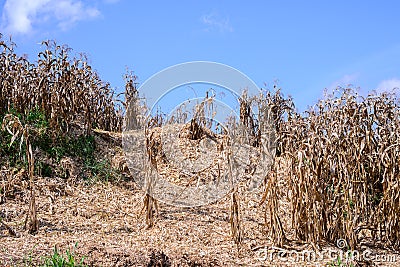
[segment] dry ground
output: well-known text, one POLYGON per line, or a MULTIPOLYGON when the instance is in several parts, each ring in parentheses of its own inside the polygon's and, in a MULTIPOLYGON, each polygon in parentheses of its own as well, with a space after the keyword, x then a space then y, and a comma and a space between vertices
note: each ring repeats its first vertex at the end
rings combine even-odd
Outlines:
MULTIPOLYGON (((177 208, 160 204, 156 225, 152 229, 147 229, 141 214, 143 192, 132 181, 115 184, 98 183, 90 185, 80 183, 70 184, 65 180, 39 178, 38 183, 37 199, 40 230, 35 236, 22 231, 28 200, 28 190, 16 190, 15 199, 7 199, 1 205, 1 216, 17 231, 18 237, 11 237, 4 227, 0 230, 0 266, 23 266, 30 261, 39 263, 43 256, 50 255, 55 246, 61 251, 72 248, 77 241, 76 256, 86 256, 85 263, 91 266, 148 266, 165 255, 163 262, 175 266, 263 266, 278 265, 289 266, 298 265, 323 266, 332 262, 328 260, 304 262, 288 262, 280 261, 276 258, 272 261, 263 254, 266 248, 272 248, 264 226, 264 210, 256 204, 261 192, 242 195, 242 200, 244 239, 243 244, 238 248, 231 239, 229 221, 229 196, 214 204, 199 208, 177 208)), ((397 262, 385 263, 385 265, 398 266, 400 262, 400 256, 397 254, 397 262)), ((306 249, 311 247, 295 245, 291 249, 306 249)))
POLYGON ((7 199, 2 205, 2 216, 18 233, 19 237, 11 237, 5 229, 1 228, 0 262, 4 265, 20 264, 31 255, 37 260, 42 256, 51 254, 55 245, 63 252, 78 242, 76 255, 85 255, 87 264, 95 266, 120 266, 147 265, 150 261, 150 254, 154 252, 165 253, 173 265, 181 264, 192 266, 199 264, 209 266, 247 264, 254 263, 255 253, 248 248, 266 243, 267 240, 252 238, 256 236, 261 237, 263 221, 261 216, 259 220, 249 221, 242 252, 238 252, 236 245, 232 242, 229 233, 229 198, 208 207, 186 209, 160 205, 156 224, 152 229, 147 229, 141 214, 143 193, 131 182, 118 185, 99 183, 93 185, 77 184, 70 186, 66 181, 50 179, 41 179, 38 183, 38 216, 41 230, 35 235, 26 234, 22 229, 27 207, 27 197, 24 193, 11 200, 7 199))
MULTIPOLYGON (((248 192, 243 183, 239 188, 242 222, 243 242, 239 247, 231 240, 229 223, 230 195, 213 204, 195 208, 182 208, 170 206, 160 203, 154 228, 147 229, 142 211, 144 194, 132 179, 110 183, 102 182, 86 183, 79 179, 44 178, 36 177, 36 198, 39 224, 39 232, 34 235, 28 234, 23 228, 29 201, 28 179, 24 173, 18 172, 12 178, 1 175, 0 217, 17 232, 17 236, 12 236, 6 228, 0 225, 0 266, 35 266, 42 262, 44 257, 51 255, 55 246, 61 253, 72 248, 78 258, 85 256, 85 263, 90 266, 305 266, 336 266, 337 260, 326 256, 319 258, 302 261, 301 251, 312 250, 312 246, 289 241, 285 248, 291 255, 278 254, 279 249, 273 247, 270 238, 270 228, 265 223, 265 218, 269 218, 264 205, 259 205, 263 192, 261 187, 258 191, 248 192), (295 258, 296 250, 300 256, 295 258)), ((400 255, 390 251, 372 248, 374 255, 391 255, 390 261, 395 257, 395 262, 363 261, 361 265, 400 266, 400 255)), ((290 230, 290 199, 282 194, 280 215, 285 228, 290 230)), ((284 168, 278 174, 281 187, 285 187, 285 172, 284 168)), ((332 244, 326 244, 321 250, 333 249, 337 256, 341 252, 332 244)), ((292 232, 288 231, 288 238, 294 237, 292 232)))

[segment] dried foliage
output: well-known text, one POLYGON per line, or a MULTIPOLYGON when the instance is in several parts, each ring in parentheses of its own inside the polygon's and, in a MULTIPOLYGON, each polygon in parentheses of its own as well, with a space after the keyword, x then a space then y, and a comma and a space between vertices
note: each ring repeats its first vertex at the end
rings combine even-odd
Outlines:
MULTIPOLYGON (((37 63, 32 63, 25 57, 18 56, 14 50, 15 45, 11 40, 7 42, 0 38, 0 83, 0 114, 4 114, 12 110, 20 114, 27 115, 32 110, 39 108, 45 115, 48 120, 52 130, 58 133, 69 132, 72 123, 78 123, 84 126, 87 134, 93 127, 113 131, 121 131, 123 114, 123 107, 116 102, 117 98, 113 90, 108 83, 103 82, 89 64, 87 58, 82 54, 78 57, 71 58, 70 53, 71 49, 66 46, 57 45, 54 41, 43 41, 44 50, 38 54, 37 63)), ((126 79, 127 85, 125 94, 129 97, 134 93, 136 76, 127 74, 126 79)), ((124 100, 118 100, 124 104, 124 100)))
MULTIPOLYGON (((246 129, 247 135, 240 139, 241 144, 268 153, 272 150, 277 157, 271 168, 265 173, 264 194, 258 199, 265 209, 265 225, 273 243, 281 247, 291 239, 311 243, 315 248, 325 241, 334 242, 344 238, 351 249, 356 249, 364 240, 372 241, 398 250, 400 246, 400 104, 395 95, 387 93, 373 94, 363 97, 351 89, 339 89, 303 114, 298 113, 291 98, 285 98, 280 91, 266 92, 250 98, 245 92, 240 99, 240 124, 246 129), (277 175, 288 166, 286 175, 277 175)), ((178 179, 188 178, 184 185, 193 185, 193 176, 186 176, 167 168, 160 138, 160 130, 167 122, 164 115, 157 113, 146 123, 144 115, 147 108, 142 104, 137 90, 136 77, 131 73, 126 74, 125 100, 120 100, 108 83, 103 82, 87 62, 86 56, 70 58, 70 49, 50 41, 43 42, 44 50, 38 54, 37 64, 32 63, 25 57, 18 57, 14 51, 15 43, 0 40, 0 115, 3 120, 3 129, 11 134, 10 146, 20 139, 19 152, 24 151, 28 168, 30 199, 25 225, 31 234, 40 231, 36 214, 34 169, 35 165, 31 140, 35 140, 37 133, 30 128, 27 117, 32 110, 39 110, 44 116, 50 130, 49 146, 53 146, 57 136, 66 133, 73 133, 74 125, 78 123, 87 135, 93 133, 92 128, 100 128, 95 133, 109 136, 111 132, 121 132, 124 112, 131 118, 125 126, 129 129, 145 129, 148 166, 143 201, 147 227, 154 226, 158 204, 152 193, 154 185, 153 173, 164 171, 170 176, 176 175, 178 179)), ((232 172, 230 140, 224 129, 216 134, 212 120, 216 114, 212 98, 208 96, 190 112, 179 108, 169 123, 182 124, 179 140, 184 157, 195 158, 196 148, 204 138, 210 138, 218 144, 218 153, 212 168, 202 170, 195 177, 199 183, 212 176, 219 181, 222 171, 229 168, 232 186, 237 179, 232 172), (189 113, 193 117, 188 121, 189 113)), ((246 214, 246 200, 236 187, 231 191, 230 216, 223 217, 226 223, 229 219, 231 234, 236 244, 240 244, 246 235, 242 214, 246 214)), ((2 182, 0 203, 4 203, 6 198, 19 183, 13 183, 27 171, 12 171, 2 162, 2 182)), ((77 179, 74 159, 64 158, 59 164, 70 171, 67 176, 77 179)), ((0 225, 6 228, 10 235, 17 235, 16 231, 0 218, 0 225)), ((168 257, 153 255, 155 265, 162 261, 168 262, 168 257)), ((239 131, 233 119, 227 124, 232 132, 239 131)), ((258 166, 249 166, 246 174, 253 174, 258 166)))
MULTIPOLYGON (((400 159, 400 107, 395 95, 387 93, 369 95, 364 98, 351 89, 339 89, 332 95, 328 95, 304 115, 296 113, 290 99, 285 100, 278 94, 272 98, 277 133, 277 149, 280 156, 290 162, 291 167, 287 177, 287 195, 291 195, 291 226, 298 239, 318 245, 323 240, 334 242, 339 239, 346 239, 349 246, 353 249, 367 238, 399 249, 400 217, 400 198, 399 193, 400 171, 399 167, 400 159)), ((275 192, 278 182, 271 171, 264 198, 269 208, 272 228, 277 235, 273 240, 282 245, 285 239, 279 219, 276 208, 279 197, 275 192)), ((275 171, 280 167, 275 165, 275 171)))
POLYGON ((241 227, 240 214, 240 205, 237 190, 234 190, 231 194, 231 201, 230 210, 231 208, 230 218, 231 234, 233 239, 236 244, 240 244, 242 241, 242 235, 241 231, 242 231, 241 227))
MULTIPOLYGON (((22 150, 22 145, 25 144, 26 157, 28 164, 28 172, 30 184, 30 199, 28 213, 27 212, 24 225, 25 229, 27 228, 30 233, 36 233, 38 230, 38 222, 36 212, 35 194, 34 171, 34 160, 31 145, 29 141, 29 134, 27 126, 23 126, 19 119, 13 115, 9 114, 4 117, 2 125, 2 130, 7 130, 12 136, 10 146, 14 143, 14 141, 20 138, 20 150, 22 150), (27 223, 29 219, 28 229, 27 226, 27 223)), ((9 230, 10 233, 14 234, 10 229, 9 230)))
MULTIPOLYGON (((30 182, 30 202, 25 224, 30 233, 35 233, 38 229, 38 221, 36 217, 35 188, 34 175, 52 176, 56 175, 75 180, 77 174, 74 161, 79 159, 81 174, 86 177, 91 177, 101 173, 108 181, 110 175, 114 174, 106 161, 95 159, 94 154, 95 146, 92 128, 118 132, 122 131, 122 121, 127 101, 137 95, 136 85, 136 76, 129 72, 125 76, 126 87, 125 92, 116 96, 109 84, 102 81, 88 63, 86 56, 82 54, 78 57, 70 57, 71 49, 66 46, 57 45, 54 41, 42 41, 44 48, 38 55, 37 61, 33 63, 28 60, 26 56, 18 56, 15 52, 15 45, 12 40, 4 41, 0 33, 0 118, 3 122, 3 126, 0 132, 0 158, 2 168, 27 168, 30 182), (19 150, 15 145, 15 140, 21 139, 19 150), (74 160, 67 160, 64 156, 73 156, 74 160), (7 135, 6 129, 11 136, 11 140, 7 135), (20 153, 27 155, 19 158, 20 153)), ((6 199, 6 188, 13 179, 3 179, 4 183, 2 201, 6 199)), ((7 225, 2 220, 2 225, 7 225)))

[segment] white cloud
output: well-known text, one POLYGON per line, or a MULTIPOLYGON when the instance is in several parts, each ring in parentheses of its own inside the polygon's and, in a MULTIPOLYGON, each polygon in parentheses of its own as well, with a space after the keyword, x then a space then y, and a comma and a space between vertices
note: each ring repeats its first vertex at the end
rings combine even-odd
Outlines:
POLYGON ((228 17, 222 17, 217 14, 218 13, 213 12, 212 13, 204 15, 201 18, 202 23, 206 25, 208 27, 204 30, 209 31, 216 30, 220 32, 233 32, 233 28, 231 25, 228 17))
POLYGON ((80 20, 83 20, 97 17, 101 14, 98 9, 85 5, 82 1, 72 0, 6 0, 3 10, 2 17, 2 21, 1 25, 6 33, 17 34, 25 34, 34 30, 34 27, 49 21, 49 20, 54 19, 59 27, 64 30, 70 27, 80 20))
POLYGON ((351 74, 347 74, 343 76, 339 79, 335 81, 329 86, 326 88, 328 92, 329 93, 333 92, 336 88, 341 87, 347 87, 352 86, 354 82, 358 79, 359 75, 359 73, 355 73, 351 74))
POLYGON ((96 8, 90 7, 85 7, 81 1, 63 0, 65 1, 54 1, 53 5, 48 12, 52 12, 56 18, 59 22, 58 25, 64 30, 68 28, 75 23, 80 20, 87 18, 92 18, 97 17, 101 14, 96 8))
POLYGON ((109 4, 113 4, 118 2, 121 0, 104 0, 105 3, 109 4))
POLYGON ((382 92, 384 91, 391 92, 395 89, 399 90, 400 88, 400 79, 396 78, 394 78, 390 79, 381 81, 377 87, 377 92, 382 92))

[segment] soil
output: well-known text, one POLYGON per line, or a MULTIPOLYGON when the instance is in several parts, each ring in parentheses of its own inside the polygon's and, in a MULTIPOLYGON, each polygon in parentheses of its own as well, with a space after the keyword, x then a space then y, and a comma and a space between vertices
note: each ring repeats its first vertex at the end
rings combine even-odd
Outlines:
MULTIPOLYGON (((44 258, 52 255, 55 247, 61 254, 70 249, 78 260, 84 257, 84 263, 90 266, 306 266, 338 266, 337 257, 344 253, 333 244, 324 244, 319 247, 320 254, 311 255, 311 258, 301 257, 306 251, 315 251, 313 246, 296 242, 287 242, 284 247, 278 248, 273 246, 268 225, 269 217, 264 205, 259 204, 263 194, 262 188, 249 192, 243 183, 239 187, 241 214, 241 225, 243 240, 241 244, 235 244, 230 233, 230 194, 216 202, 202 207, 188 208, 175 207, 159 203, 154 226, 150 228, 146 227, 143 205, 144 194, 132 178, 126 177, 120 181, 108 182, 101 181, 90 183, 72 176, 68 179, 56 178, 36 177, 36 193, 37 215, 39 222, 39 232, 30 235, 24 228, 30 193, 27 175, 22 171, 9 175, 4 174, 8 171, 3 168, 1 177, 2 193, 0 201, 0 216, 6 224, 15 231, 15 237, 4 225, 0 225, 0 266, 36 266, 43 262, 44 258)), ((400 255, 390 250, 371 247, 370 260, 349 261, 348 264, 370 266, 400 266, 400 255)), ((290 228, 289 199, 283 197, 280 213, 284 227, 290 228)), ((284 187, 285 172, 283 169, 279 176, 284 187)), ((113 160, 123 157, 114 151, 113 160)), ((293 234, 289 232, 288 239, 293 234)))
MULTIPOLYGON (((301 261, 293 256, 288 263, 280 259, 276 248, 272 257, 266 251, 274 249, 265 226, 263 208, 258 206, 257 197, 245 196, 241 197, 243 241, 239 246, 234 243, 230 235, 229 212, 229 196, 209 206, 196 208, 178 208, 160 204, 155 226, 149 229, 146 226, 143 213, 141 215, 143 192, 131 181, 118 184, 100 183, 89 185, 82 183, 70 184, 66 181, 47 178, 42 178, 37 181, 37 196, 39 232, 33 235, 22 230, 28 205, 28 190, 22 192, 13 199, 7 199, 1 206, 1 216, 17 233, 16 237, 10 235, 5 227, 0 227, 0 266, 23 266, 30 262, 37 263, 43 261, 43 257, 52 255, 54 247, 63 253, 68 249, 73 250, 77 258, 85 256, 85 263, 90 266, 305 266, 324 266, 332 261, 332 259, 301 261)), ((395 262, 375 263, 379 266, 400 266, 400 255, 387 251, 379 251, 375 249, 374 253, 381 255, 392 255, 398 258, 395 262)), ((286 248, 292 253, 296 250, 311 250, 311 246, 294 244, 286 248)), ((328 245, 325 249, 335 247, 328 245)))

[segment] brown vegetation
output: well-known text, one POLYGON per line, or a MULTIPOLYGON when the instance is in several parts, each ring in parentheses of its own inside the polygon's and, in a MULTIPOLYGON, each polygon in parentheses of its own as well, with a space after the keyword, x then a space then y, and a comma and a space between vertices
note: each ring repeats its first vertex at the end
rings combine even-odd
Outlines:
MULTIPOLYGON (((175 260, 190 262, 199 249, 184 245, 171 234, 180 235, 184 222, 191 226, 179 213, 188 213, 202 236, 197 238, 194 228, 185 232, 193 237, 182 239, 200 246, 202 242, 210 256, 200 264, 221 265, 226 261, 231 265, 237 264, 242 254, 245 264, 255 264, 254 253, 260 246, 293 246, 298 243, 311 245, 314 250, 343 238, 349 246, 343 249, 359 249, 367 245, 400 251, 400 105, 397 95, 388 93, 373 94, 363 97, 353 90, 340 88, 303 114, 298 113, 291 98, 285 98, 279 90, 249 97, 244 93, 240 100, 240 117, 238 122, 230 121, 230 131, 242 133, 240 127, 246 128, 247 137, 238 140, 259 153, 277 156, 262 177, 264 184, 253 193, 246 191, 246 178, 237 183, 237 178, 232 172, 231 141, 225 132, 214 134, 207 118, 213 118, 212 97, 206 97, 195 109, 193 118, 186 124, 187 112, 175 117, 173 122, 181 125, 179 142, 186 158, 196 157, 196 150, 202 140, 209 138, 218 144, 213 168, 203 170, 195 178, 204 183, 214 171, 219 180, 222 172, 227 172, 232 186, 231 196, 204 208, 204 213, 198 209, 184 209, 159 205, 152 193, 154 183, 152 172, 159 172, 179 179, 178 185, 185 177, 166 164, 159 133, 168 122, 160 113, 145 121, 144 113, 147 109, 142 105, 133 74, 127 74, 125 93, 117 96, 108 83, 103 82, 88 64, 85 56, 70 59, 70 49, 50 41, 43 42, 45 50, 39 53, 37 65, 14 53, 14 43, 0 41, 0 118, 4 129, 0 133, 1 186, 0 195, 0 231, 0 239, 6 238, 10 249, 23 241, 14 237, 21 236, 34 242, 33 233, 44 239, 49 234, 50 246, 57 245, 57 234, 66 234, 63 245, 78 237, 68 232, 67 228, 88 236, 91 225, 105 221, 104 232, 99 225, 93 228, 93 235, 104 235, 115 231, 122 235, 121 246, 129 251, 128 256, 146 251, 142 247, 129 250, 128 239, 144 246, 152 246, 152 234, 158 242, 149 262, 171 264, 171 253, 175 260), (148 169, 144 198, 139 197, 140 191, 131 182, 123 181, 132 179, 122 159, 114 164, 118 170, 111 167, 112 160, 121 157, 121 134, 125 111, 131 119, 124 125, 129 129, 143 129, 145 135, 148 169), (91 185, 87 178, 92 174, 107 177, 91 185), (142 214, 144 209, 148 233, 141 230, 144 225, 137 215, 142 214), (176 248, 166 247, 156 235, 172 239, 175 243, 164 240, 169 246, 180 245, 176 248), (24 213, 28 234, 19 226, 24 213), (136 239, 127 238, 132 231, 141 235, 136 239), (234 248, 236 255, 232 262, 227 259, 234 248), (213 248, 219 247, 225 254, 221 256, 213 248), (209 220, 204 224, 200 215, 206 216, 209 220), (184 254, 185 249, 193 253, 190 257, 184 254), (109 204, 108 195, 102 191, 108 192, 113 198, 109 204), (51 178, 43 178, 45 173, 53 174, 51 178), (229 241, 224 231, 232 233, 229 241), (216 225, 218 233, 213 232, 212 224, 216 225), (102 203, 95 201, 94 196, 101 198, 102 203), (141 200, 143 209, 136 208, 141 200), (171 223, 176 229, 167 229, 171 223), (119 181, 113 184, 107 181, 119 181)), ((100 240, 93 236, 92 242, 85 238, 82 244, 92 247, 84 253, 94 253, 100 240)), ((253 161, 244 172, 248 176, 260 167, 253 161)), ((107 250, 103 245, 103 256, 109 253, 118 258, 119 252, 107 250)), ((125 260, 125 264, 144 263, 143 259, 125 260)), ((187 176, 186 185, 193 185, 192 176, 187 176)), ((118 264, 110 259, 105 259, 104 264, 118 264)), ((118 245, 107 239, 118 251, 118 245)))

